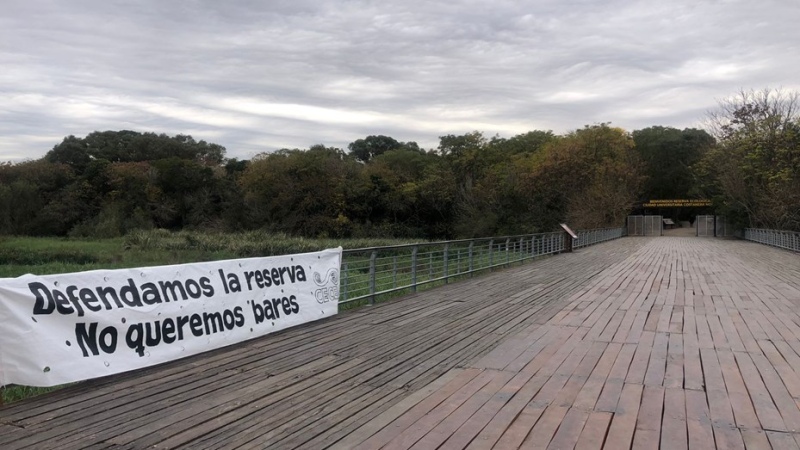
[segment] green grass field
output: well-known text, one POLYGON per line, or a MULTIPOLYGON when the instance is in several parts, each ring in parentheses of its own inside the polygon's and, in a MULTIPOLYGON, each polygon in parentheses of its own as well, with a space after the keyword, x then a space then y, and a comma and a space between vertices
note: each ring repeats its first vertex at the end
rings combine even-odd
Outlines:
POLYGON ((91 270, 141 267, 262 256, 268 256, 308 252, 341 246, 346 249, 405 244, 411 242, 391 239, 307 239, 263 232, 230 233, 170 232, 162 230, 132 232, 124 238, 90 240, 57 238, 0 237, 0 277, 15 277, 29 273, 39 275, 76 272, 91 270))

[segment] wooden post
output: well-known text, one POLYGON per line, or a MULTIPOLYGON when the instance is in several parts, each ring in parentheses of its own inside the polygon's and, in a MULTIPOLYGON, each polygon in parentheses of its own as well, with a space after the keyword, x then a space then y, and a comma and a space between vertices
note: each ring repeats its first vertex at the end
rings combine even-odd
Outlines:
POLYGON ((565 231, 563 235, 564 243, 564 252, 568 253, 573 251, 573 239, 571 235, 567 232, 565 231))
POLYGON ((573 240, 579 237, 571 229, 568 225, 564 224, 560 224, 560 225, 564 231, 563 238, 563 244, 564 252, 573 252, 573 240))

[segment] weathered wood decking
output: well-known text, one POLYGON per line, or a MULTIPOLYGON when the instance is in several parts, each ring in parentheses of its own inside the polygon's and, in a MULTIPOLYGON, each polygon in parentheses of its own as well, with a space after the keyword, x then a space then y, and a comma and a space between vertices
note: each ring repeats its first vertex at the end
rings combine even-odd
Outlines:
POLYGON ((364 308, 238 346, 127 375, 86 383, 0 409, 0 448, 297 448, 522 448, 581 449, 671 448, 724 449, 799 448, 800 425, 800 256, 747 242, 694 238, 626 238, 436 289, 374 307, 364 308))

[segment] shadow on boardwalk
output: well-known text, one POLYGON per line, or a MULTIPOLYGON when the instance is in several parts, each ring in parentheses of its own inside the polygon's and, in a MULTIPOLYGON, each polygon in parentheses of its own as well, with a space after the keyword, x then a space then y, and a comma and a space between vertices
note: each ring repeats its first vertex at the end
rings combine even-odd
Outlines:
POLYGON ((800 326, 800 257, 748 242, 685 238, 627 238, 534 262, 376 306, 359 309, 245 344, 135 373, 89 382, 0 410, 0 448, 326 448, 632 448, 796 448, 800 436, 800 326))

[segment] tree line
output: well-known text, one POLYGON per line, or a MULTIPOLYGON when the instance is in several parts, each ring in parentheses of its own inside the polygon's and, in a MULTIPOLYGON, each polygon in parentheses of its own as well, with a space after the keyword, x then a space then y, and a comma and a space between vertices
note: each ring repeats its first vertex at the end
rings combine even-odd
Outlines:
POLYGON ((309 237, 396 237, 438 239, 550 231, 564 221, 576 228, 620 226, 633 208, 644 200, 662 198, 713 198, 717 210, 743 225, 800 230, 800 194, 797 96, 776 91, 748 91, 723 102, 713 116, 709 131, 655 126, 631 132, 605 124, 590 125, 562 135, 536 130, 506 138, 474 132, 441 136, 437 149, 422 149, 414 142, 402 142, 388 136, 372 135, 352 142, 346 150, 322 145, 259 154, 248 161, 226 157, 226 148, 187 136, 123 131, 94 132, 82 138, 68 136, 39 160, 0 164, 0 234, 110 237, 123 235, 131 230, 152 228, 230 231, 261 229, 309 237))

